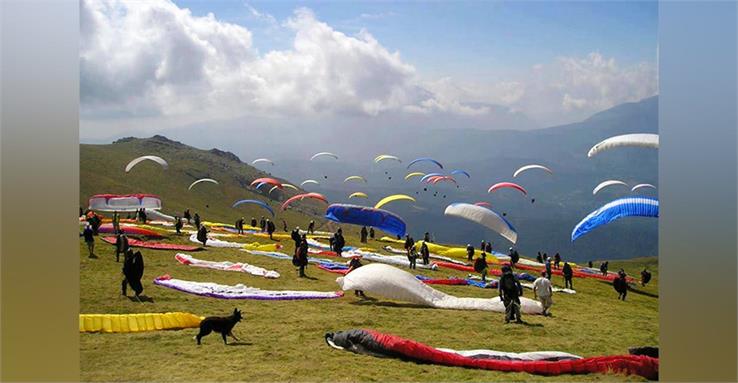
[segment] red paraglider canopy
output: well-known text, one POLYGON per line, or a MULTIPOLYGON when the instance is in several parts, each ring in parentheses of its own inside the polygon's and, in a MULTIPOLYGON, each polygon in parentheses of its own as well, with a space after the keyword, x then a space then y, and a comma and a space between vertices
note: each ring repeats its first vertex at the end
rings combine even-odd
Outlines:
POLYGON ((293 202, 297 200, 301 200, 305 198, 312 198, 320 200, 326 203, 327 204, 328 202, 326 198, 326 197, 319 193, 311 192, 312 193, 299 194, 292 197, 286 200, 281 206, 281 210, 286 210, 289 205, 293 202))
POLYGON ((279 189, 283 189, 283 186, 281 182, 275 179, 271 178, 259 178, 255 180, 249 185, 252 186, 257 185, 261 183, 271 184, 278 187, 279 189))
POLYGON ((524 194, 525 195, 527 195, 527 191, 521 186, 517 184, 509 182, 501 182, 491 186, 488 190, 488 194, 496 190, 503 188, 513 188, 518 190, 524 194))

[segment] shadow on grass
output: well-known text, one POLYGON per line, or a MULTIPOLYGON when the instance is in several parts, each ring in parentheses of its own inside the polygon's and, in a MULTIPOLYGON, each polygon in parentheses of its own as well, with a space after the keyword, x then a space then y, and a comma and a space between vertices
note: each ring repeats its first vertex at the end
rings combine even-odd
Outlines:
POLYGON ((250 342, 241 341, 237 341, 235 342, 231 342, 226 345, 229 346, 250 346, 254 344, 250 342))
MULTIPOLYGON (((628 287, 628 292, 630 292, 634 294, 641 295, 654 298, 659 298, 659 294, 644 291, 633 288, 631 284, 628 287)), ((601 283, 612 286, 612 283, 607 281, 598 281, 601 283)))
POLYGON ((358 301, 349 303, 353 305, 364 306, 370 306, 391 307, 406 308, 429 309, 433 308, 417 304, 407 303, 402 303, 383 301, 378 301, 377 299, 368 297, 358 301))
POLYGON ((144 303, 142 302, 154 303, 154 299, 145 295, 139 295, 138 297, 134 296, 126 296, 128 299, 134 302, 139 302, 144 303))

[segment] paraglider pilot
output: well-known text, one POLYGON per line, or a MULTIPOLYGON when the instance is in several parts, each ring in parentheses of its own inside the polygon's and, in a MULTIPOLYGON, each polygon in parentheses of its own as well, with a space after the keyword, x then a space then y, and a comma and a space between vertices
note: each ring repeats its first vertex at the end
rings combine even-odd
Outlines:
POLYGON ((142 255, 139 250, 135 254, 130 249, 126 252, 122 270, 124 275, 121 285, 121 291, 122 295, 127 296, 127 286, 129 285, 134 290, 135 296, 140 302, 139 297, 143 290, 143 287, 141 283, 141 279, 144 271, 144 264, 142 255))
POLYGON ((523 291, 520 282, 514 274, 509 266, 503 266, 502 270, 503 273, 499 281, 499 295, 506 309, 505 323, 507 323, 514 318, 516 318, 516 323, 523 323, 520 314, 520 305, 521 305, 519 297, 522 296, 523 291))

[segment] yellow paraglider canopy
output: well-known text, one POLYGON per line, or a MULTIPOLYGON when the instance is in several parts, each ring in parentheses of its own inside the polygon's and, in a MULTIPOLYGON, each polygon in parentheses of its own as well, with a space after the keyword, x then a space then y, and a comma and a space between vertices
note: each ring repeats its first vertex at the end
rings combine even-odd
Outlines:
POLYGON ((405 176, 405 180, 409 180, 408 179, 413 177, 420 176, 421 177, 426 175, 425 173, 419 172, 411 172, 405 176))
POLYGON ((359 197, 364 198, 368 198, 368 196, 366 193, 360 192, 357 192, 350 194, 348 198, 351 199, 349 198, 359 197))
POLYGON ((374 207, 375 209, 379 209, 380 208, 384 205, 391 202, 399 200, 406 200, 414 202, 416 202, 416 201, 413 197, 403 194, 394 194, 396 195, 391 195, 384 198, 377 203, 374 207))

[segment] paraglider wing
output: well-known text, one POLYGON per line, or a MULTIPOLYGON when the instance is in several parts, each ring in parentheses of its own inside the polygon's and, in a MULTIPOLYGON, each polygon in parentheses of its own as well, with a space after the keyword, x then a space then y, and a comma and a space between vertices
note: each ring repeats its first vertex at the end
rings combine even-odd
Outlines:
POLYGON ((441 173, 429 173, 425 175, 420 179, 420 182, 425 182, 430 178, 434 177, 443 176, 443 174, 441 173))
POLYGON ((249 199, 243 199, 245 200, 240 200, 235 202, 232 206, 234 208, 242 204, 254 204, 262 207, 269 211, 273 218, 275 214, 273 210, 269 205, 262 201, 249 199))
POLYGON ((388 233, 401 236, 405 234, 406 230, 406 225, 402 218, 395 214, 388 211, 384 210, 361 206, 346 204, 332 204, 327 208, 325 216, 329 220, 342 223, 374 227, 388 233))
POLYGON ((328 152, 320 152, 313 155, 310 160, 315 160, 316 158, 323 157, 331 157, 335 159, 338 159, 338 156, 335 154, 328 152))
POLYGON ((386 204, 395 201, 402 200, 406 200, 414 202, 416 202, 416 200, 412 197, 407 195, 401 194, 394 194, 396 195, 391 195, 384 198, 377 203, 374 207, 375 209, 379 209, 380 208, 386 204))
POLYGON ((89 198, 89 209, 99 211, 110 211, 129 212, 136 211, 143 208, 149 210, 162 209, 161 201, 159 197, 155 195, 145 194, 129 194, 125 195, 105 194, 94 195, 89 198))
POLYGON ((307 184, 312 184, 319 185, 319 182, 315 180, 309 179, 304 181, 299 185, 303 186, 307 184))
POLYGON ((443 165, 439 162, 431 158, 425 157, 421 158, 418 158, 410 162, 407 167, 408 169, 414 164, 420 162, 430 162, 436 164, 439 168, 443 169, 443 165))
POLYGON ((250 164, 254 165, 258 163, 268 163, 272 165, 273 167, 274 163, 272 160, 271 160, 267 158, 260 158, 255 160, 250 164))
POLYGON ((343 182, 345 183, 346 182, 354 180, 358 181, 362 181, 365 183, 367 182, 365 178, 361 176, 355 175, 347 177, 346 177, 343 182))
POLYGON ((191 190, 193 186, 199 183, 204 182, 208 182, 216 184, 220 184, 216 180, 208 178, 205 178, 194 181, 188 188, 188 190, 191 190))
POLYGON ((489 209, 476 205, 465 203, 454 203, 446 207, 444 214, 450 216, 454 216, 466 219, 491 229, 510 241, 514 244, 517 240, 517 233, 513 226, 506 219, 489 209))
POLYGON ((613 185, 622 185, 628 187, 628 186, 625 182, 617 180, 608 180, 602 182, 596 186, 593 190, 593 195, 595 195, 601 190, 606 187, 613 185))
POLYGON ((160 157, 151 155, 145 155, 147 156, 142 156, 134 159, 127 164, 125 168, 125 172, 127 173, 135 166, 142 161, 147 160, 153 161, 157 163, 162 166, 164 170, 168 169, 168 164, 165 160, 160 157))
POLYGON ((639 184, 634 186, 631 190, 632 191, 636 191, 637 189, 644 188, 649 188, 656 189, 656 187, 654 185, 646 183, 642 184, 639 184))
POLYGON ((429 183, 435 184, 442 181, 450 181, 456 184, 457 184, 456 180, 451 176, 436 176, 438 177, 433 177, 427 181, 429 181, 429 183))
POLYGON ((268 194, 270 194, 276 189, 278 189, 278 186, 274 185, 276 186, 274 186, 269 190, 268 194))
POLYGON ((368 198, 368 195, 362 192, 356 192, 349 195, 348 199, 358 197, 364 198, 368 198))
POLYGON ((513 176, 514 178, 521 174, 523 172, 533 169, 541 169, 549 173, 549 174, 553 174, 552 170, 545 166, 537 164, 529 164, 531 165, 526 165, 521 167, 514 172, 513 176))
POLYGON ((426 175, 425 173, 419 172, 410 172, 412 173, 408 173, 404 178, 406 180, 413 177, 419 176, 421 177, 426 175))
POLYGON ((491 204, 487 202, 477 202, 475 203, 474 204, 474 205, 486 207, 491 207, 491 204))
POLYGON ((588 152, 587 157, 591 157, 603 151, 613 148, 624 146, 628 146, 650 148, 658 149, 659 143, 659 138, 658 134, 653 134, 640 133, 636 134, 628 134, 615 136, 608 138, 593 146, 588 152))
POLYGON ((651 217, 659 217, 659 203, 656 199, 645 197, 629 197, 615 200, 604 205, 598 209, 592 212, 583 219, 574 227, 571 237, 572 242, 583 235, 598 227, 609 223, 620 218, 632 216, 651 217))
POLYGON ((295 186, 291 184, 285 183, 281 185, 283 186, 283 187, 292 189, 298 191, 299 189, 295 186))
POLYGON ((320 200, 326 203, 328 203, 326 198, 322 194, 316 193, 306 193, 302 194, 299 194, 292 197, 286 200, 281 206, 281 210, 286 210, 292 202, 306 198, 311 198, 320 200))
POLYGON ((272 178, 258 178, 251 182, 250 186, 254 188, 254 185, 260 185, 255 187, 257 188, 264 184, 269 184, 277 186, 282 190, 283 186, 280 181, 277 180, 272 178))
POLYGON ((460 169, 458 169, 451 171, 451 175, 463 174, 467 176, 469 178, 471 178, 469 173, 465 171, 460 169))
POLYGON ((402 162, 398 157, 391 155, 385 154, 383 154, 376 157, 375 156, 374 162, 377 163, 384 160, 393 160, 397 161, 401 163, 402 162))
POLYGON ((521 186, 517 184, 509 182, 501 182, 491 186, 488 190, 488 194, 499 189, 504 188, 513 188, 518 190, 524 194, 525 195, 527 195, 527 191, 521 186))

